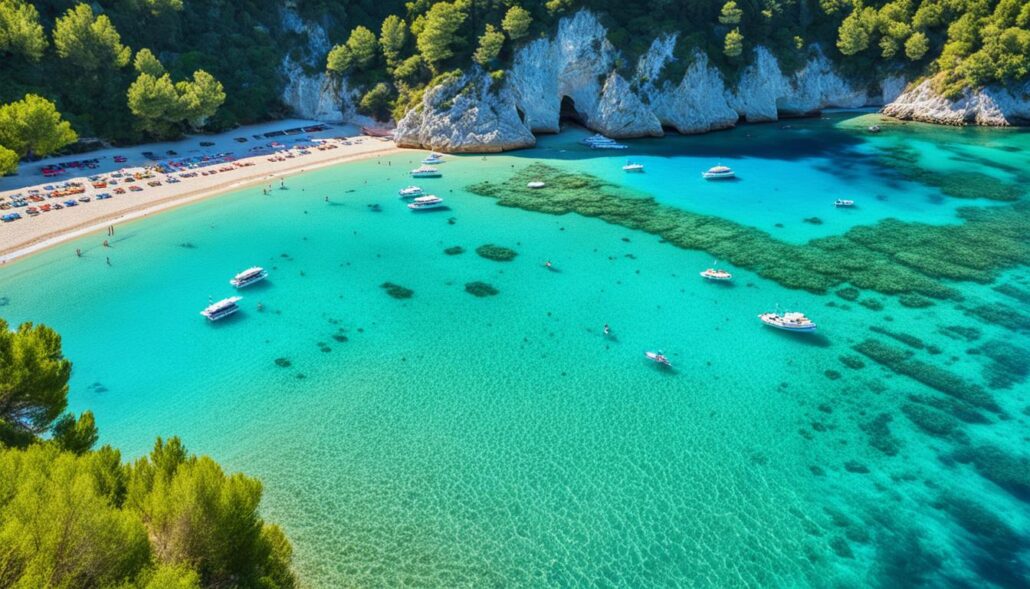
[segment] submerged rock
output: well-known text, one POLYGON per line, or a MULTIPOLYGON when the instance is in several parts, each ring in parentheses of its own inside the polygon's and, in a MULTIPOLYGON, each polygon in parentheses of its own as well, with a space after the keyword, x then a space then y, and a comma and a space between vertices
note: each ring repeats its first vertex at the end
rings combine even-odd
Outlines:
POLYGON ((494 287, 487 283, 479 281, 475 281, 466 284, 465 287, 466 292, 480 298, 484 297, 495 296, 500 292, 494 287))
POLYGON ((474 251, 480 256, 495 261, 499 261, 506 262, 514 260, 517 255, 517 251, 508 248, 491 244, 486 244, 479 247, 474 251))
POLYGON ((412 297, 414 293, 414 291, 405 287, 389 282, 385 282, 379 286, 386 291, 388 295, 396 299, 408 299, 412 297))

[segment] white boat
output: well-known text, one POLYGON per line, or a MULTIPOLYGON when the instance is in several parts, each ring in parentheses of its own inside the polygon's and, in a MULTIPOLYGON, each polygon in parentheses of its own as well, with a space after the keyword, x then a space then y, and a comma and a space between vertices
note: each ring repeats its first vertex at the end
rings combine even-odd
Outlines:
POLYGON ((867 130, 871 133, 877 133, 881 131, 881 127, 878 125, 872 125, 867 128, 867 130))
POLYGON ((411 171, 410 175, 415 178, 437 178, 443 175, 435 168, 423 165, 411 171))
POLYGON ((430 165, 444 163, 443 155, 433 152, 420 163, 430 165))
POLYGON ((645 352, 645 357, 650 360, 662 366, 671 367, 671 363, 663 353, 657 352, 645 352))
POLYGON ((735 177, 735 174, 732 169, 726 166, 718 165, 701 174, 703 178, 708 180, 725 179, 730 179, 735 177))
POLYGON ((585 138, 580 142, 586 145, 593 145, 597 143, 610 143, 615 141, 603 135, 598 133, 590 137, 585 138))
POLYGON ((547 185, 544 182, 540 181, 532 181, 527 184, 527 187, 531 189, 538 189, 543 188, 547 185))
POLYGON ((409 209, 416 211, 437 208, 443 206, 443 199, 433 195, 428 195, 415 198, 412 202, 407 205, 409 209))
POLYGON ((834 207, 853 207, 855 203, 853 200, 843 199, 837 199, 834 203, 834 207))
POLYGON ((401 198, 412 198, 416 197, 423 196, 423 190, 421 187, 412 185, 405 188, 401 189, 398 193, 401 198))
POLYGON ((217 321, 234 313, 239 310, 238 302, 243 297, 235 296, 221 300, 210 305, 203 310, 200 314, 212 321, 217 321))
POLYGON ((623 171, 628 172, 644 172, 644 165, 639 163, 626 162, 628 164, 622 167, 623 171))
POLYGON ((626 149, 629 147, 627 145, 618 143, 614 141, 610 140, 607 142, 600 142, 591 144, 590 147, 593 149, 606 149, 619 150, 626 149))
POLYGON ((260 267, 251 267, 237 274, 234 278, 229 281, 231 285, 237 288, 242 288, 251 285, 264 279, 268 276, 268 272, 260 267))
POLYGON ((758 316, 761 321, 767 325, 778 329, 795 332, 812 332, 816 330, 816 324, 803 314, 798 312, 786 312, 782 314, 776 313, 763 313, 758 316))
POLYGON ((727 281, 732 279, 732 275, 726 271, 714 268, 710 268, 700 272, 700 276, 708 280, 723 281, 727 281))

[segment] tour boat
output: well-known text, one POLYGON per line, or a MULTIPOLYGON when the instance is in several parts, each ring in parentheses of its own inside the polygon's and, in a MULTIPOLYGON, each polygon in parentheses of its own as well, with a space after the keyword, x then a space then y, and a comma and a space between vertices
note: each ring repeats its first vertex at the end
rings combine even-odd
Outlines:
POLYGON ((854 207, 854 201, 845 199, 837 199, 834 203, 835 207, 854 207))
POLYGON ((715 268, 710 268, 700 272, 700 276, 708 280, 727 281, 732 279, 732 275, 728 272, 715 268))
POLYGON ((804 314, 797 312, 786 312, 782 314, 775 313, 763 313, 758 316, 761 321, 767 325, 778 329, 795 332, 813 332, 816 328, 816 324, 809 319, 804 314))
POLYGON ((409 209, 416 211, 437 208, 443 206, 443 199, 440 198, 434 195, 428 195, 415 198, 412 202, 407 205, 409 209))
POLYGON ((584 139, 582 143, 594 149, 625 149, 629 146, 618 143, 614 140, 599 134, 595 134, 594 136, 584 139))
POLYGON ((237 274, 234 278, 229 281, 231 285, 237 288, 241 288, 249 286, 262 280, 268 276, 268 272, 260 267, 251 267, 237 274))
POLYGON ((615 141, 601 134, 596 134, 592 136, 585 138, 580 142, 586 145, 591 146, 598 143, 610 143, 615 141))
POLYGON ((423 165, 411 171, 410 175, 415 178, 437 178, 443 175, 435 168, 423 165))
POLYGON ((540 181, 532 181, 527 184, 527 187, 531 189, 537 189, 545 187, 546 185, 544 182, 540 181))
POLYGON ((644 172, 644 164, 628 162, 627 165, 622 167, 623 171, 628 172, 644 172))
POLYGON ((664 354, 655 352, 645 352, 645 357, 650 360, 662 366, 671 367, 671 363, 664 354))
POLYGON ((219 301, 208 306, 200 314, 212 321, 217 321, 234 313, 239 310, 238 302, 243 297, 233 296, 219 301))
POLYGON ((412 198, 421 196, 424 194, 421 187, 412 185, 398 191, 401 198, 412 198))
POLYGON ((735 177, 735 174, 732 169, 726 166, 718 165, 701 174, 703 178, 708 180, 725 179, 730 179, 735 177))

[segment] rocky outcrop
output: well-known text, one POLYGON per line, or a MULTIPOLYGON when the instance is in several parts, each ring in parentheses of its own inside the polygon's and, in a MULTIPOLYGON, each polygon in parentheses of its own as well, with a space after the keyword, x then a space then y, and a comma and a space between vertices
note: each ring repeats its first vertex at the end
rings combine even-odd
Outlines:
POLYGON ((510 87, 495 80, 479 67, 446 81, 426 91, 420 104, 406 114, 398 124, 394 134, 396 143, 403 147, 419 147, 450 152, 488 152, 510 150, 535 145, 535 137, 515 106, 515 98, 510 87))
POLYGON ((595 131, 619 138, 661 135, 663 126, 676 128, 680 133, 697 133, 733 126, 740 118, 750 122, 775 121, 782 116, 801 116, 832 107, 850 108, 879 103, 877 98, 871 97, 864 87, 852 85, 838 75, 818 47, 810 47, 810 59, 798 72, 784 75, 774 55, 760 46, 732 89, 727 87, 724 79, 701 52, 694 53, 682 79, 663 79, 663 70, 675 61, 676 35, 667 35, 656 39, 627 76, 620 52, 607 41, 605 28, 591 12, 584 10, 561 21, 554 39, 537 39, 517 51, 509 79, 517 105, 533 132, 557 132, 564 102, 566 113, 595 131))
POLYGON ((1026 82, 1013 88, 987 87, 979 90, 965 89, 957 99, 946 98, 935 91, 930 80, 925 80, 904 92, 882 110, 884 114, 901 119, 951 125, 975 124, 989 126, 1030 125, 1030 82, 1026 82))

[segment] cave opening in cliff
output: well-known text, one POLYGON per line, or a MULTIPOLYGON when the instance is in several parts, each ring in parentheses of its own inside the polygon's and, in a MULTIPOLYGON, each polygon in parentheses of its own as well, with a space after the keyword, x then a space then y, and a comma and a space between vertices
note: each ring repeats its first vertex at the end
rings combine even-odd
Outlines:
POLYGON ((579 125, 584 125, 584 118, 576 109, 574 100, 568 96, 563 96, 561 100, 559 119, 559 123, 566 123, 570 122, 579 125))

